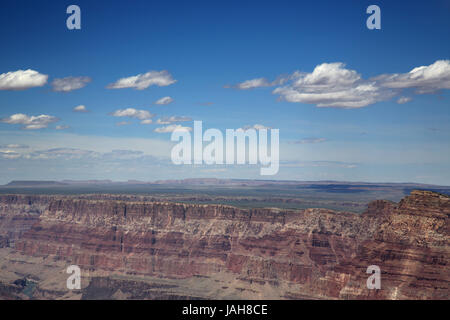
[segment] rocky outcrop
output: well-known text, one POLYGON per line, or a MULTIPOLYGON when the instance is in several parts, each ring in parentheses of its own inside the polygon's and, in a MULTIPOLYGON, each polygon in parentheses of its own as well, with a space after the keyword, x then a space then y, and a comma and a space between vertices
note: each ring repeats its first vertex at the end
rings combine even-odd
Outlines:
POLYGON ((15 240, 19 239, 24 232, 31 228, 33 224, 39 221, 39 217, 48 206, 48 204, 51 200, 51 197, 43 196, 32 196, 10 195, 0 195, 0 247, 8 247, 14 244, 15 240))
MULTIPOLYGON (((109 276, 118 274, 139 277, 155 277, 181 283, 192 279, 191 286, 198 284, 196 298, 222 298, 220 291, 206 293, 201 284, 210 279, 220 283, 224 291, 235 289, 231 297, 277 298, 380 299, 447 299, 450 293, 449 232, 450 198, 436 193, 421 191, 415 191, 399 203, 377 201, 370 203, 365 214, 339 212, 323 209, 290 210, 272 209, 242 209, 221 205, 201 205, 160 202, 80 199, 76 197, 60 197, 28 199, 23 198, 1 198, 2 212, 22 212, 31 215, 35 219, 19 225, 26 225, 27 230, 19 230, 13 223, 0 223, 1 229, 13 228, 16 239, 15 250, 25 256, 48 257, 78 265, 84 270, 102 273, 103 278, 93 277, 92 282, 85 290, 85 297, 92 298, 96 291, 107 297, 146 297, 142 290, 150 290, 149 285, 127 281, 112 280, 109 276), (370 290, 366 288, 367 268, 372 264, 381 268, 381 290, 370 290), (239 295, 241 291, 253 292, 251 296, 239 295)), ((179 292, 175 295, 162 290, 159 297, 194 297, 188 292, 179 292)), ((147 298, 158 298, 158 291, 154 291, 147 298)), ((16 214, 4 214, 10 221, 16 214)))
POLYGON ((340 292, 340 298, 414 299, 448 299, 450 292, 450 235, 449 231, 450 197, 427 191, 413 191, 411 195, 401 200, 399 204, 378 201, 370 205, 363 217, 380 215, 376 231, 372 237, 361 243, 354 258, 345 262, 334 270, 334 277, 339 276, 344 272, 351 274, 352 278, 340 292), (364 286, 364 280, 368 277, 365 273, 368 264, 377 265, 381 268, 382 290, 367 290, 364 286))

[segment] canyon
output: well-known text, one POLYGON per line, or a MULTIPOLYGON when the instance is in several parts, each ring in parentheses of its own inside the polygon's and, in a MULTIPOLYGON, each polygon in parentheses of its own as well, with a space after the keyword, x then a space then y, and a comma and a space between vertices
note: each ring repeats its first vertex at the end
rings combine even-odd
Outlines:
POLYGON ((450 197, 436 192, 415 190, 398 202, 379 200, 370 202, 363 214, 325 209, 240 208, 221 204, 192 204, 144 199, 129 195, 0 195, 0 299, 448 299, 450 295, 450 224, 450 197), (71 265, 78 265, 81 269, 81 290, 68 290, 66 268, 71 265), (366 287, 367 269, 372 264, 381 268, 381 290, 371 290, 366 287))

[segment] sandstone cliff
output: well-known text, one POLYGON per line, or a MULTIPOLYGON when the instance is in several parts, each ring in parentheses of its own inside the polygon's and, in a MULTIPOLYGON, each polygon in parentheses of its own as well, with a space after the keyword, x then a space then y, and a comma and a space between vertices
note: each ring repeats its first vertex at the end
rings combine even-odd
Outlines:
MULTIPOLYGON (((8 269, 8 262, 18 266, 14 261, 33 259, 29 264, 55 264, 60 268, 73 264, 79 265, 89 277, 89 281, 80 293, 79 297, 92 298, 97 294, 104 298, 242 298, 300 299, 304 298, 347 299, 448 299, 450 294, 449 233, 450 197, 435 193, 416 190, 399 203, 377 201, 370 203, 366 212, 362 214, 339 212, 323 209, 291 210, 269 209, 239 209, 231 206, 112 200, 104 197, 100 200, 85 199, 77 197, 0 196, 0 244, 6 247, 13 237, 16 246, 2 257, 4 269, 8 269), (378 265, 381 270, 381 290, 369 290, 366 286, 368 265, 378 265)), ((54 292, 50 290, 48 282, 43 275, 33 274, 37 282, 35 298, 64 297, 65 293, 62 285, 54 292)), ((30 276, 34 271, 32 267, 26 269, 30 276)))

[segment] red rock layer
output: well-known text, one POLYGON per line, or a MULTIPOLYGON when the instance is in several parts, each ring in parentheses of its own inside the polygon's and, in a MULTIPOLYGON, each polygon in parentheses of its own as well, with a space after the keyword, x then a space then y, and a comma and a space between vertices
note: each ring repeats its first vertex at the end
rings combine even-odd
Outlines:
MULTIPOLYGON (((16 242, 16 249, 27 255, 53 255, 83 268, 173 278, 187 278, 196 275, 226 274, 247 282, 262 284, 276 288, 282 286, 286 298, 312 297, 317 298, 378 299, 447 299, 449 295, 449 231, 450 197, 430 192, 415 191, 398 204, 385 201, 373 201, 363 215, 319 209, 309 209, 302 211, 292 211, 272 209, 257 209, 247 210, 221 205, 192 205, 156 202, 126 202, 113 200, 57 199, 51 201, 37 223, 16 242), (381 269, 381 290, 366 289, 366 270, 369 265, 378 265, 381 269)), ((263 290, 258 297, 265 297, 263 290)))
POLYGON ((34 224, 39 221, 39 216, 47 207, 51 197, 41 196, 32 196, 10 195, 0 195, 0 247, 4 247, 13 246, 15 241, 34 224))

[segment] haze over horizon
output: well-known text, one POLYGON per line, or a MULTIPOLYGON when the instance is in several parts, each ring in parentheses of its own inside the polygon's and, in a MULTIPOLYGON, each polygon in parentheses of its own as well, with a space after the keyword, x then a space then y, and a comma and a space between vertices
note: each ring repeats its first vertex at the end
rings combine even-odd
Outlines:
POLYGON ((358 184, 379 186, 386 185, 409 185, 413 186, 450 187, 446 185, 429 184, 405 181, 401 182, 384 182, 380 181, 376 182, 354 181, 324 180, 295 180, 283 179, 279 180, 269 179, 241 179, 219 178, 209 177, 211 178, 192 178, 178 179, 156 180, 115 180, 105 179, 101 180, 97 179, 83 180, 64 179, 60 180, 12 180, 4 184, 0 184, 0 186, 29 186, 52 185, 56 186, 73 185, 80 185, 80 186, 92 184, 93 185, 134 185, 138 184, 147 185, 157 184, 166 185, 175 184, 183 186, 202 185, 253 185, 257 186, 264 185, 291 185, 314 184, 333 185, 337 184, 358 185, 358 184))

